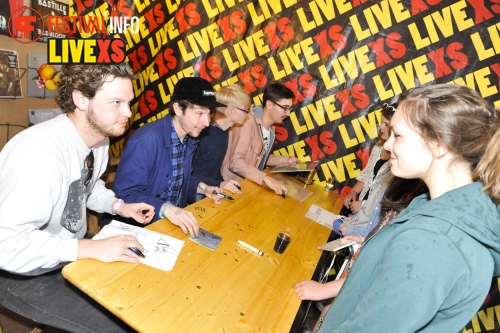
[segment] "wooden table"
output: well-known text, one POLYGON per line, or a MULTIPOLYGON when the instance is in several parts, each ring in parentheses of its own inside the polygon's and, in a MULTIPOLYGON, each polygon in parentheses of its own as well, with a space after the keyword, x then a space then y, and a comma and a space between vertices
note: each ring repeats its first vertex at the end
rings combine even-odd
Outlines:
POLYGON ((246 180, 241 182, 243 194, 234 196, 236 201, 223 200, 221 205, 214 204, 211 200, 205 199, 187 207, 197 218, 201 227, 222 237, 221 242, 215 252, 189 240, 180 229, 164 219, 151 224, 147 228, 186 241, 172 271, 166 272, 144 265, 119 262, 105 263, 90 259, 78 260, 63 268, 64 277, 139 332, 284 332, 290 330, 301 301, 294 292, 294 282, 311 278, 322 253, 317 247, 328 240, 331 230, 305 217, 307 211, 313 203, 338 214, 342 205, 342 200, 338 195, 324 191, 321 185, 305 185, 293 180, 314 193, 302 203, 290 197, 283 198, 275 194, 268 188, 246 180), (272 251, 280 225, 290 226, 296 233, 283 255, 272 251), (264 257, 252 252, 238 244, 236 240, 241 240, 263 251, 264 257))

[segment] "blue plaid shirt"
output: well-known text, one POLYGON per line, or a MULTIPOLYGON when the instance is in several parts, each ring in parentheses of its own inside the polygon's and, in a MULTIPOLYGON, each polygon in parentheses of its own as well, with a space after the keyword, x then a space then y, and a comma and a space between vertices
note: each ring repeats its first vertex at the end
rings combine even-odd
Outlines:
POLYGON ((169 182, 166 192, 166 201, 176 206, 179 206, 179 202, 183 185, 183 162, 186 151, 187 144, 189 140, 189 135, 186 135, 183 142, 180 141, 178 136, 175 130, 173 122, 171 122, 171 138, 172 148, 170 152, 170 156, 172 163, 172 176, 169 182))

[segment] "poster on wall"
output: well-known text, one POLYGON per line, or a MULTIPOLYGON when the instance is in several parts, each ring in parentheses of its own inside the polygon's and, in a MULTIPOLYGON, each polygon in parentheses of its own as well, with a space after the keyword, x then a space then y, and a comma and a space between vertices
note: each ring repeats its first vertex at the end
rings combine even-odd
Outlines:
POLYGON ((60 74, 61 65, 53 65, 47 63, 47 54, 29 53, 28 56, 28 97, 36 97, 40 98, 53 97, 57 94, 57 84, 60 74))
POLYGON ((37 39, 38 42, 47 42, 48 39, 67 38, 69 37, 67 33, 61 32, 66 29, 63 23, 63 17, 67 17, 68 9, 68 4, 62 3, 58 1, 50 0, 52 1, 37 1, 33 2, 33 8, 41 14, 42 20, 38 15, 37 18, 32 35, 32 39, 37 39))
POLYGON ((23 0, 2 0, 0 3, 0 34, 4 34, 9 35, 9 28, 14 36, 18 37, 22 37, 22 32, 19 31, 12 23, 15 19, 20 16, 24 13, 23 4, 23 0), (9 27, 9 19, 11 19, 11 23, 9 27))
POLYGON ((20 79, 18 55, 17 51, 8 50, 4 50, 0 49, 0 98, 23 98, 20 79))

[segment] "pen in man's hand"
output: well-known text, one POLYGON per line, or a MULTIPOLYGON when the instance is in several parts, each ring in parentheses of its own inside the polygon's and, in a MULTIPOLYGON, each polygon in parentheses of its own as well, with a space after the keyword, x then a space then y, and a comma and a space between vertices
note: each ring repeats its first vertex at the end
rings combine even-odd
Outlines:
POLYGON ((241 190, 241 188, 238 184, 234 184, 235 187, 239 190, 241 190))
POLYGON ((142 210, 142 214, 144 215, 148 213, 149 211, 149 209, 144 209, 146 210, 142 210))
POLYGON ((230 200, 234 200, 235 199, 230 196, 226 195, 222 193, 219 193, 215 190, 214 189, 212 193, 220 197, 230 200))
POLYGON ((144 254, 138 249, 134 247, 129 247, 128 249, 130 250, 137 255, 143 258, 145 258, 144 254))
POLYGON ((283 189, 281 192, 283 198, 286 198, 285 193, 285 192, 283 189))

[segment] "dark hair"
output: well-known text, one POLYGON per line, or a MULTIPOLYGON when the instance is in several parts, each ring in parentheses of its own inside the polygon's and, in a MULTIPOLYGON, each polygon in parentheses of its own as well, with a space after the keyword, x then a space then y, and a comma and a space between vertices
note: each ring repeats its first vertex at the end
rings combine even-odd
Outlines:
POLYGON ((108 77, 119 78, 127 78, 131 80, 136 79, 128 63, 124 62, 119 64, 105 65, 63 65, 61 69, 61 74, 58 83, 58 96, 56 96, 56 102, 64 112, 74 112, 76 106, 74 103, 72 94, 75 90, 79 91, 85 96, 90 99, 94 98, 97 92, 102 86, 108 77))
POLYGON ((405 209, 415 197, 416 197, 429 191, 425 183, 420 179, 405 179, 394 176, 388 186, 383 196, 381 203, 381 215, 384 216, 392 210, 398 213, 405 209))
POLYGON ((404 112, 404 116, 407 122, 423 139, 426 144, 433 142, 447 148, 455 157, 455 161, 462 161, 468 164, 474 178, 482 181, 485 186, 483 188, 496 203, 500 203, 500 154, 498 154, 498 148, 500 144, 499 119, 491 105, 475 91, 465 86, 450 84, 439 84, 435 85, 413 88, 399 102, 399 108, 404 112))
POLYGON ((263 97, 263 104, 261 105, 265 106, 268 100, 275 101, 277 101, 283 99, 294 99, 295 97, 294 92, 284 85, 276 81, 274 81, 266 86, 264 90, 263 97))
MULTIPOLYGON (((383 117, 389 121, 391 120, 393 115, 397 108, 398 104, 398 102, 396 102, 391 104, 385 103, 382 106, 381 113, 382 117, 383 117)), ((378 139, 375 145, 382 146, 387 141, 382 139, 380 131, 379 130, 378 139)))
MULTIPOLYGON (((173 107, 174 103, 178 103, 178 104, 182 111, 183 116, 188 108, 192 108, 196 105, 186 100, 177 100, 172 102, 170 107, 169 110, 169 114, 173 117, 176 115, 173 107)), ((216 108, 209 108, 210 110, 210 115, 214 115, 216 111, 216 108)))

